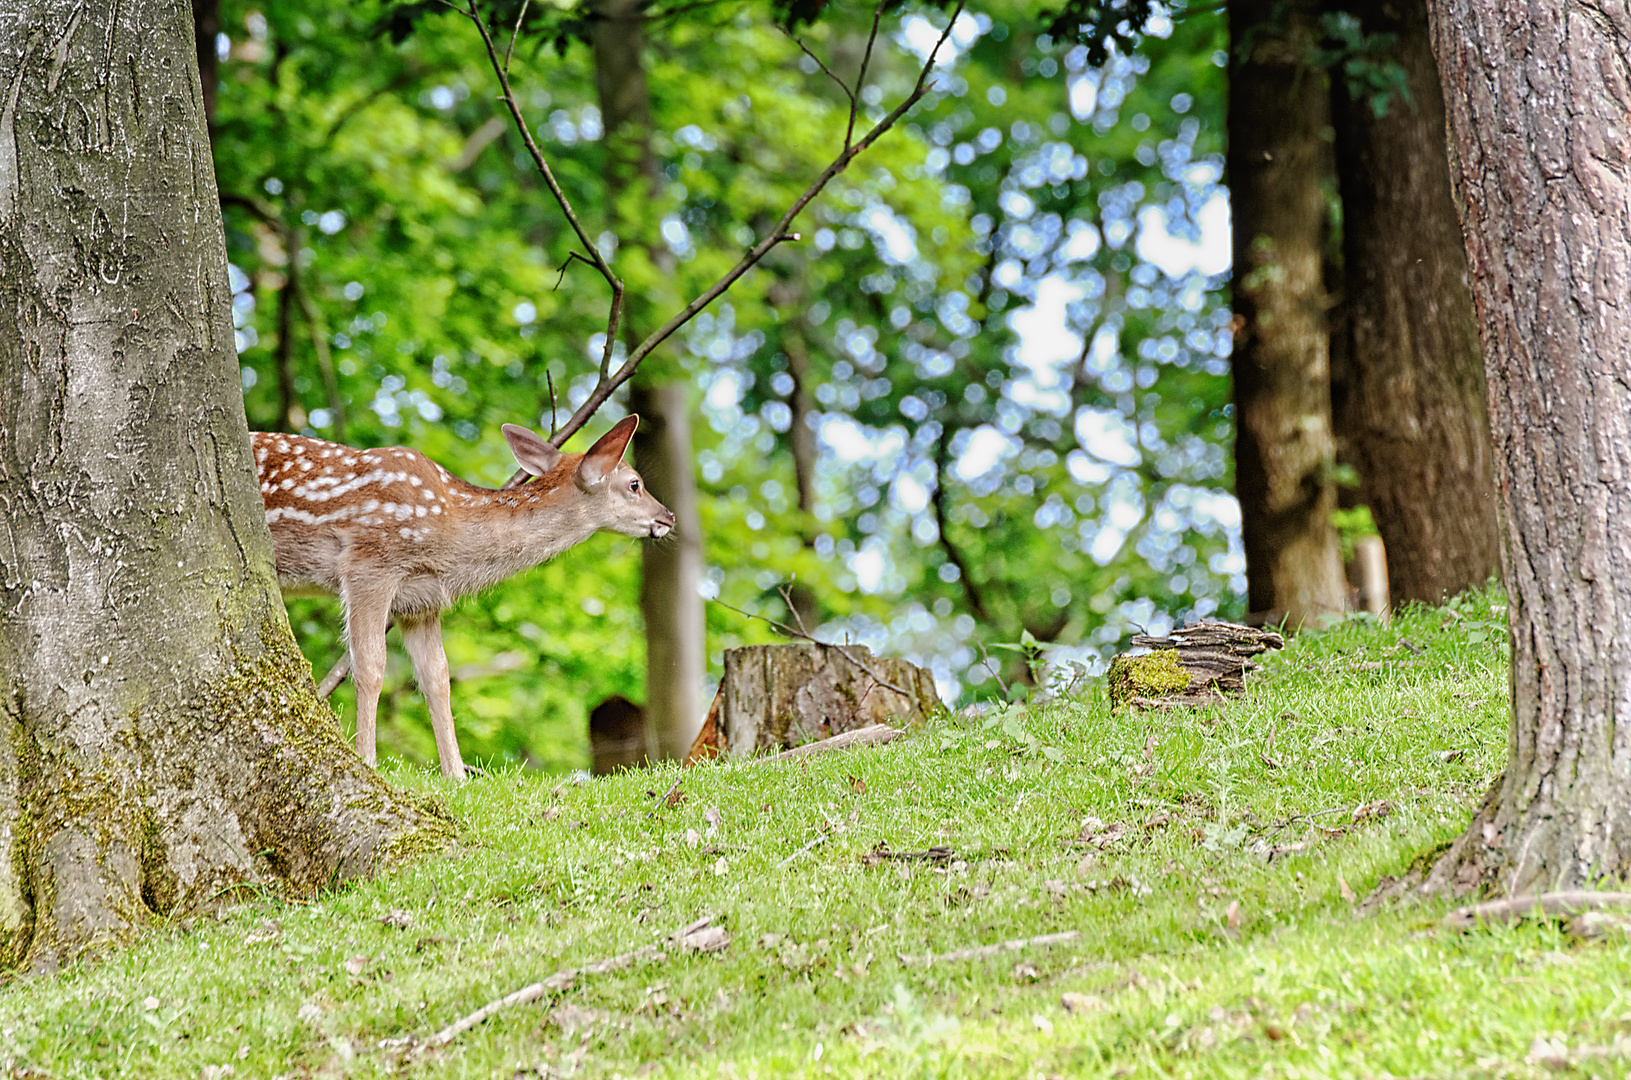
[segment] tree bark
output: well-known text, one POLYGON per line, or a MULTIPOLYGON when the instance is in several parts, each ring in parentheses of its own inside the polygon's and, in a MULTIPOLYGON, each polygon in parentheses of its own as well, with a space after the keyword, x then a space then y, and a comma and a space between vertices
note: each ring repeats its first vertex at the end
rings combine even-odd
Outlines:
POLYGON ((781 751, 875 724, 890 723, 899 728, 921 721, 941 707, 931 673, 901 659, 875 657, 865 647, 800 642, 727 649, 719 693, 717 744, 723 752, 735 757, 781 751))
POLYGON ((1365 97, 1355 97, 1342 77, 1332 79, 1336 164, 1342 199, 1346 302, 1344 324, 1351 380, 1337 422, 1387 553, 1388 575, 1394 600, 1433 603, 1485 582, 1499 570, 1497 521, 1483 365, 1461 231, 1451 196, 1445 142, 1443 96, 1428 34, 1426 0, 1343 0, 1343 8, 1358 17, 1366 34, 1395 34, 1395 45, 1386 57, 1405 71, 1410 101, 1395 99, 1380 117, 1365 97))
MULTIPOLYGON (((791 414, 786 440, 794 471, 797 505, 803 521, 801 544, 807 548, 814 548, 814 535, 808 524, 815 509, 817 460, 817 411, 812 388, 815 380, 811 362, 809 325, 804 312, 808 304, 805 286, 806 263, 801 259, 788 259, 786 276, 768 290, 768 300, 776 308, 781 335, 780 344, 792 383, 786 402, 791 414)), ((796 582, 786 591, 793 619, 803 629, 812 633, 821 620, 821 602, 815 590, 803 582, 796 582)))
POLYGON ((652 495, 675 514, 676 526, 665 542, 643 544, 643 569, 640 602, 647 633, 647 691, 646 714, 656 735, 655 759, 682 759, 702 719, 703 679, 706 662, 704 619, 700 587, 703 560, 699 509, 691 455, 691 440, 686 383, 666 381, 657 385, 631 384, 630 405, 643 419, 634 441, 636 465, 652 495))
POLYGON ((400 852, 445 843, 451 831, 442 815, 390 790, 349 748, 316 694, 283 612, 248 441, 234 349, 223 234, 204 120, 190 12, 184 4, 142 0, 106 6, 30 0, 0 24, 0 456, 0 964, 44 970, 129 938, 153 915, 185 914, 259 883, 299 896, 365 873, 400 852))
POLYGON ((1424 888, 1461 894, 1479 887, 1512 894, 1589 885, 1631 873, 1631 611, 1631 268, 1631 163, 1625 131, 1631 106, 1631 12, 1624 1, 1596 7, 1506 0, 1432 0, 1432 40, 1443 76, 1457 195, 1481 325, 1495 441, 1494 464, 1504 517, 1504 554, 1512 644, 1513 713, 1508 764, 1467 831, 1433 867, 1424 888))
POLYGON ((1235 0, 1230 4, 1229 145, 1227 162, 1233 214, 1234 300, 1238 329, 1232 362, 1236 416, 1236 493, 1241 506, 1250 613, 1295 627, 1344 611, 1347 596, 1337 537, 1329 519, 1335 506, 1328 344, 1321 257, 1326 211, 1321 185, 1328 154, 1321 134, 1330 121, 1323 74, 1309 65, 1314 39, 1313 17, 1304 0, 1235 0))
MULTIPOLYGON (((699 589, 703 562, 686 382, 674 380, 672 372, 653 375, 667 365, 653 356, 630 383, 630 409, 642 417, 634 441, 635 463, 652 494, 675 513, 676 526, 665 544, 643 544, 641 602, 647 641, 647 698, 645 713, 651 728, 649 751, 652 759, 682 759, 700 722, 706 661, 705 626, 699 589)), ((654 193, 660 179, 651 145, 652 116, 649 90, 643 65, 642 5, 635 0, 598 0, 593 43, 597 85, 608 152, 607 201, 614 222, 624 216, 616 209, 625 192, 636 186, 654 193)), ((624 325, 631 340, 638 340, 642 316, 652 309, 648 298, 630 295, 624 325)), ((654 243, 648 245, 654 264, 673 270, 667 250, 654 243)))

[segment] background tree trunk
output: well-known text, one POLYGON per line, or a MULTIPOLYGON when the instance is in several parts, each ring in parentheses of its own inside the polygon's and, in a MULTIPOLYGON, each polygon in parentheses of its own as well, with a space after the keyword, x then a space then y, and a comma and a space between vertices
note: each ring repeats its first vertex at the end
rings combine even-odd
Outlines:
POLYGON ((1329 519, 1336 503, 1322 260, 1326 208, 1321 186, 1327 152, 1322 134, 1329 122, 1325 75, 1309 65, 1314 39, 1312 15, 1302 0, 1235 0, 1228 6, 1231 30, 1228 167, 1234 230, 1234 303, 1238 326, 1232 362, 1236 416, 1236 491, 1241 507, 1250 612, 1294 627, 1346 609, 1346 589, 1337 537, 1329 519))
MULTIPOLYGON (((644 712, 651 726, 650 753, 654 759, 683 758, 701 721, 706 660, 705 625, 699 587, 702 573, 702 546, 693 461, 687 384, 654 355, 630 383, 630 409, 642 417, 634 441, 635 463, 652 494, 675 513, 676 526, 666 543, 642 545, 641 605, 647 640, 647 700, 644 712)), ((652 112, 643 60, 642 5, 634 0, 599 0, 593 42, 597 86, 608 150, 607 201, 613 222, 627 219, 616 208, 629 192, 654 193, 660 180, 651 146, 652 112)), ((631 340, 638 340, 652 308, 650 298, 629 294, 625 327, 631 340)), ((646 244, 653 263, 672 272, 672 256, 656 242, 646 244)))
POLYGON ((676 528, 662 543, 643 544, 643 569, 640 602, 647 630, 647 716, 656 734, 658 759, 683 758, 702 719, 703 676, 707 659, 701 594, 702 548, 700 519, 691 453, 688 388, 684 382, 665 382, 654 386, 631 384, 630 407, 643 418, 634 440, 636 466, 654 496, 675 514, 676 528))
POLYGON ((450 829, 440 815, 393 792, 346 746, 331 713, 319 702, 282 610, 247 434, 234 350, 223 236, 204 120, 189 8, 156 0, 100 6, 29 0, 0 26, 0 492, 0 964, 47 970, 75 955, 129 938, 151 914, 181 914, 256 882, 301 895, 368 871, 395 852, 446 842, 450 829))
POLYGON ((902 659, 874 657, 865 647, 802 642, 727 649, 720 687, 717 738, 720 750, 735 757, 785 750, 880 722, 905 727, 918 722, 942 708, 931 673, 902 659))
POLYGON ((1514 696, 1509 761, 1468 830, 1431 871, 1425 888, 1459 893, 1482 886, 1513 894, 1586 885, 1631 871, 1631 724, 1625 723, 1631 694, 1631 395, 1631 262, 1631 163, 1625 123, 1631 104, 1631 14, 1624 3, 1595 8, 1503 0, 1432 0, 1432 35, 1443 78, 1457 191, 1486 357, 1498 487, 1502 494, 1514 696))
POLYGON ((1345 0, 1343 8, 1359 18, 1365 33, 1397 36, 1386 57, 1405 71, 1411 101, 1392 100, 1385 116, 1377 116, 1368 98, 1354 96, 1342 76, 1332 78, 1336 163, 1342 198, 1346 303, 1344 313, 1349 378, 1336 421, 1386 550, 1393 600, 1436 603, 1469 587, 1482 586, 1499 568, 1495 498, 1483 366, 1461 232, 1450 193, 1442 92, 1428 34, 1426 0, 1345 0))

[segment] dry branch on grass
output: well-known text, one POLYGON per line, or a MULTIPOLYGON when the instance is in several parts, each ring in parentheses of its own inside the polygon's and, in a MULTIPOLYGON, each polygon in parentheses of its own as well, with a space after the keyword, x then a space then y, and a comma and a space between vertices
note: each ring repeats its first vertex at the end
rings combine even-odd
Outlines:
POLYGON ((1016 939, 983 946, 970 947, 940 954, 928 953, 920 955, 898 954, 898 959, 904 964, 918 964, 931 965, 936 963, 984 959, 1007 952, 1016 952, 1035 947, 1045 947, 1074 941, 1082 937, 1079 931, 1072 930, 1022 939, 1016 939))
POLYGON ((1504 925, 1514 923, 1526 918, 1555 919, 1578 916, 1588 912, 1608 910, 1631 909, 1631 892, 1560 891, 1514 897, 1459 908, 1444 917, 1440 924, 1444 929, 1469 930, 1482 925, 1504 925))
MULTIPOLYGON (((565 993, 573 988, 581 977, 625 970, 639 963, 662 963, 671 958, 662 946, 653 943, 612 957, 557 971, 543 979, 491 1001, 423 1039, 408 1037, 382 1040, 381 1049, 402 1051, 413 1057, 444 1047, 499 1012, 512 1007, 537 1001, 551 994, 565 993)), ((692 922, 672 936, 671 942, 684 952, 719 952, 728 946, 731 936, 721 927, 713 926, 711 917, 692 922)))

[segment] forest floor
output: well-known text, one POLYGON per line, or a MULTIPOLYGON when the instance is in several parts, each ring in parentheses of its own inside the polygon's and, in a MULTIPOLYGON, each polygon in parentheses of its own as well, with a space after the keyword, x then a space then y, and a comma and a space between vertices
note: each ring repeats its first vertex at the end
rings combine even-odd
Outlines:
POLYGON ((158 925, 138 946, 54 977, 17 979, 0 989, 0 1075, 16 1077, 727 1076, 1432 1076, 1623 1075, 1631 1061, 1631 941, 1577 942, 1544 922, 1462 933, 1440 928, 1445 902, 1359 907, 1378 882, 1455 837, 1507 754, 1505 633, 1499 597, 1474 593, 1452 606, 1305 635, 1271 659, 1243 697, 1213 710, 1111 715, 1097 687, 1083 698, 937 720, 892 745, 787 764, 712 764, 684 776, 672 806, 656 800, 680 775, 674 768, 585 782, 506 772, 457 786, 399 767, 393 781, 443 795, 465 829, 459 857, 420 862, 305 904, 258 900, 194 922, 158 925), (423 1041, 486 1003, 554 974, 634 952, 623 968, 554 978, 536 1001, 502 1009, 436 1048, 423 1041), (923 859, 867 859, 883 846, 896 853, 951 849, 923 859), (677 944, 675 933, 706 918, 708 931, 677 944))

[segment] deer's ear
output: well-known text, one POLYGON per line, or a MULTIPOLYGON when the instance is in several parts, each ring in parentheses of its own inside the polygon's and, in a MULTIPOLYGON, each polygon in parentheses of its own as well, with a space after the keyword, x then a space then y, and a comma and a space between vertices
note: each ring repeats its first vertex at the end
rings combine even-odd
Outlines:
POLYGON ((598 488, 621 461, 628 445, 638 425, 638 416, 630 415, 620 420, 590 448, 580 461, 576 473, 576 483, 582 490, 589 491, 598 488))
POLYGON ((561 451, 529 429, 513 424, 503 424, 501 430, 517 461, 525 471, 535 476, 543 476, 559 462, 562 456, 561 451))

